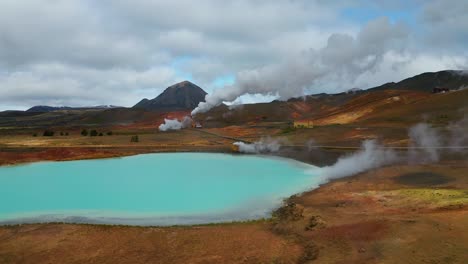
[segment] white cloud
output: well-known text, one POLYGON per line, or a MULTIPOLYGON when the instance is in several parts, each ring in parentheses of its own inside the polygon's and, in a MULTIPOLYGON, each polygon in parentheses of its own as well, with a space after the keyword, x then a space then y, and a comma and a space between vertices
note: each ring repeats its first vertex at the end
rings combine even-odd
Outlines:
MULTIPOLYGON (((334 1, 308 0, 237 0, 233 1, 203 0, 194 2, 189 0, 105 0, 101 1, 83 0, 2 0, 0 7, 0 109, 13 105, 25 107, 31 104, 120 104, 131 106, 143 97, 155 97, 162 89, 186 76, 192 76, 194 82, 211 92, 213 82, 221 76, 237 74, 240 83, 250 78, 276 77, 275 81, 259 80, 270 86, 285 86, 293 91, 277 93, 283 98, 300 93, 305 90, 337 91, 344 82, 353 82, 362 85, 391 81, 425 71, 450 67, 458 69, 466 67, 468 34, 466 30, 468 21, 465 1, 411 1, 407 2, 354 0, 345 4, 334 1), (379 16, 388 15, 393 22, 392 12, 411 9, 418 22, 410 25, 388 23, 382 17, 369 24, 346 16, 344 10, 349 7, 371 7, 379 11, 379 16), (284 67, 291 68, 292 77, 288 79, 281 73, 284 67), (325 73, 336 68, 337 74, 333 76, 325 73), (181 58, 187 58, 183 63, 173 64, 181 58), (316 82, 303 81, 310 78, 316 82), (91 91, 95 95, 85 95, 91 91)), ((269 93, 265 87, 264 94, 276 94, 276 88, 269 93)), ((222 97, 235 97, 232 93, 222 97)))
POLYGON ((345 34, 332 34, 328 39, 327 45, 323 48, 317 50, 311 49, 303 52, 278 63, 239 72, 235 83, 221 90, 217 90, 206 97, 206 102, 201 102, 198 108, 194 110, 193 114, 206 111, 212 107, 220 104, 224 101, 234 101, 239 97, 246 94, 278 95, 280 99, 287 99, 294 96, 300 96, 307 92, 319 92, 324 85, 331 85, 336 87, 349 88, 358 76, 370 71, 375 71, 382 62, 385 53, 399 46, 399 42, 404 41, 407 35, 406 29, 400 24, 391 24, 387 18, 381 18, 369 22, 356 36, 345 34))
POLYGON ((359 76, 354 82, 353 87, 367 88, 380 85, 390 81, 400 81, 409 76, 413 76, 425 72, 434 72, 449 69, 464 69, 468 68, 468 57, 456 57, 448 55, 442 56, 431 54, 407 52, 401 52, 389 51, 383 56, 381 65, 374 71, 369 71, 359 76))
POLYGON ((447 49, 446 52, 456 53, 463 52, 465 56, 468 56, 466 45, 468 41, 468 31, 466 30, 468 27, 468 5, 466 1, 462 0, 436 0, 430 1, 422 8, 421 20, 423 27, 427 34, 425 38, 427 46, 438 49, 447 49))
POLYGON ((156 67, 141 71, 130 69, 111 69, 105 70, 71 66, 57 63, 51 64, 36 64, 19 71, 8 74, 0 75, 0 98, 7 98, 11 101, 17 102, 17 108, 27 108, 33 105, 41 104, 78 106, 107 104, 120 105, 133 105, 144 97, 152 97, 174 82, 182 81, 170 67, 156 67))

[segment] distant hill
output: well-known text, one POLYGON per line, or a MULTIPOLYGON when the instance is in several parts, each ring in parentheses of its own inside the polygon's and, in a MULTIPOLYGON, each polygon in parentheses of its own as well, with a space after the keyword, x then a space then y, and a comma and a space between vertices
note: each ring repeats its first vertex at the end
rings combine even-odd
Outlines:
POLYGON ((27 110, 25 111, 28 112, 49 112, 59 110, 69 110, 73 108, 71 107, 56 107, 50 106, 40 105, 38 106, 34 106, 27 110))
POLYGON ((468 87, 468 72, 463 71, 444 70, 446 71, 432 72, 428 72, 417 75, 413 77, 408 78, 396 83, 394 82, 387 83, 380 86, 369 89, 367 90, 410 90, 417 91, 432 92, 433 88, 439 87, 442 88, 447 88, 451 90, 455 90, 459 89, 463 87, 468 87))
POLYGON ((250 122, 257 123, 261 121, 280 122, 305 119, 312 120, 316 125, 347 124, 370 121, 374 123, 396 122, 407 125, 419 121, 421 116, 430 115, 435 119, 442 117, 447 117, 445 121, 457 119, 461 112, 467 111, 468 93, 468 84, 468 72, 446 70, 446 71, 424 73, 398 82, 393 82, 365 90, 353 89, 335 94, 328 94, 324 93, 292 98, 286 101, 275 101, 268 103, 247 104, 232 110, 224 105, 216 107, 205 113, 196 115, 198 120, 205 120, 204 127, 211 127, 221 126, 226 124, 233 125, 242 125, 250 122), (432 94, 433 88, 446 88, 452 91, 444 94, 432 94), (401 115, 394 114, 401 111, 401 115))
MULTIPOLYGON (((459 90, 468 86, 468 77, 465 73, 457 71, 443 71, 434 73, 424 73, 398 82, 390 83, 370 89, 364 90, 353 89, 337 94, 329 94, 323 93, 267 103, 247 104, 234 108, 223 105, 218 106, 205 113, 198 114, 196 118, 203 123, 204 127, 221 127, 229 125, 235 125, 258 124, 264 122, 279 122, 285 124, 293 120, 311 120, 318 126, 322 126, 334 124, 381 124, 385 126, 389 124, 399 124, 403 127, 421 120, 422 115, 436 123, 455 121, 462 114, 468 112, 468 89, 459 90), (449 88, 451 92, 436 94, 431 93, 434 87, 449 88)), ((55 107, 41 106, 34 107, 26 111, 8 111, 0 112, 0 127, 34 127, 100 125, 144 125, 150 127, 155 126, 169 115, 186 115, 203 100, 206 94, 201 88, 189 82, 183 82, 167 88, 161 95, 151 100, 145 99, 132 108, 114 108, 110 106, 102 106, 94 108, 55 107), (75 111, 62 111, 71 109, 75 111)))
POLYGON ((41 106, 34 106, 27 110, 25 111, 28 112, 49 112, 61 110, 79 110, 104 109, 121 108, 118 106, 109 105, 105 105, 86 107, 72 107, 64 106, 58 107, 39 105, 41 106))
POLYGON ((191 110, 198 106, 199 103, 204 101, 207 93, 200 87, 188 81, 183 81, 167 88, 160 95, 155 98, 150 100, 145 98, 135 105, 133 108, 136 108, 148 110, 162 110, 166 111, 187 110, 191 110))

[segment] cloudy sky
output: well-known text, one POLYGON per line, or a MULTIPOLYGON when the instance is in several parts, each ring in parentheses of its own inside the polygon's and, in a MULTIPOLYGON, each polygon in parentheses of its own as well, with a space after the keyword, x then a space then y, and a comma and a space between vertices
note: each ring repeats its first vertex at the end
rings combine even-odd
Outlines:
POLYGON ((153 98, 168 86, 181 80, 191 80, 211 94, 213 103, 221 100, 249 102, 266 98, 286 98, 304 93, 343 91, 353 87, 366 88, 390 81, 397 81, 423 72, 447 69, 468 69, 468 4, 466 0, 424 0, 388 1, 355 0, 345 1, 307 0, 247 0, 229 1, 207 0, 101 0, 0 0, 0 109, 26 109, 33 105, 61 105, 78 106, 107 104, 131 106, 144 97, 153 98), (263 94, 254 96, 237 98, 244 93, 263 94))

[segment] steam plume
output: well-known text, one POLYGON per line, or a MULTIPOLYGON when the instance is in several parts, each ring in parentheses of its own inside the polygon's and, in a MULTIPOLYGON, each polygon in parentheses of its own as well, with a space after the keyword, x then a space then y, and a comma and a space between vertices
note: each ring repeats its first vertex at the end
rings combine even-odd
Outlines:
POLYGON ((262 137, 262 139, 258 141, 251 144, 249 144, 242 142, 236 142, 232 144, 238 146, 239 150, 239 152, 248 153, 253 153, 257 154, 264 153, 271 153, 280 151, 281 145, 279 141, 280 140, 275 140, 270 138, 263 139, 262 137))
POLYGON ((377 68, 390 48, 400 40, 406 37, 406 30, 401 24, 391 24, 387 18, 381 18, 370 22, 355 37, 345 34, 334 34, 329 37, 327 45, 323 48, 318 50, 311 49, 303 52, 297 56, 286 60, 281 63, 250 70, 242 71, 237 74, 235 83, 218 90, 206 96, 205 101, 200 103, 197 108, 192 111, 192 115, 205 112, 225 101, 231 102, 245 94, 257 94, 278 96, 282 100, 303 95, 314 86, 325 86, 330 83, 336 84, 334 88, 339 85, 348 84, 362 74, 377 68))
POLYGON ((392 150, 383 148, 374 140, 367 140, 363 142, 360 150, 350 155, 339 158, 337 162, 331 166, 323 167, 323 176, 327 179, 332 179, 339 178, 356 174, 382 166, 391 164, 398 161, 396 153, 392 150))
POLYGON ((412 162, 435 162, 439 160, 439 149, 441 146, 441 138, 437 130, 431 127, 425 123, 420 123, 410 128, 409 132, 409 136, 411 141, 409 153, 409 160, 412 162))
POLYGON ((317 144, 317 142, 313 139, 309 139, 306 143, 305 145, 307 149, 309 152, 315 150, 317 150, 318 149, 317 144))
POLYGON ((185 116, 182 120, 182 121, 177 120, 179 119, 164 119, 164 123, 159 126, 159 131, 179 130, 185 128, 190 127, 192 120, 189 116, 185 116))
POLYGON ((418 124, 410 128, 409 135, 410 140, 409 161, 418 163, 437 162, 440 158, 440 153, 442 149, 452 153, 457 152, 465 152, 468 147, 468 117, 465 117, 458 121, 450 124, 446 127, 446 132, 444 135, 441 128, 434 128, 425 123, 418 124))
MULTIPOLYGON (((448 132, 447 137, 442 137, 440 129, 436 129, 425 123, 420 123, 413 126, 409 129, 408 134, 411 142, 409 147, 408 156, 399 155, 400 157, 392 150, 379 145, 375 140, 367 140, 363 142, 360 150, 350 155, 339 158, 334 165, 323 168, 323 173, 325 180, 344 177, 354 175, 365 171, 383 166, 405 161, 421 163, 436 162, 440 159, 440 150, 445 149, 450 152, 460 152, 466 150, 468 142, 468 118, 466 117, 461 120, 452 124, 447 127, 448 132)), ((310 147, 311 143, 306 145, 310 147)))
POLYGON ((450 138, 449 145, 452 149, 452 151, 458 152, 462 152, 467 150, 460 147, 464 147, 468 146, 468 116, 464 116, 464 118, 463 118, 457 122, 452 123, 448 126, 449 130, 451 133, 450 138))

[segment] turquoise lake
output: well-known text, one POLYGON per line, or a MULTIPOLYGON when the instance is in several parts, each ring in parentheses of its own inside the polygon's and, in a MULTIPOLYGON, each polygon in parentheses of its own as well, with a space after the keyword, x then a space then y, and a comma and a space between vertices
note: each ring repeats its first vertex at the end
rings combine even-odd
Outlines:
POLYGON ((268 217, 273 209, 281 204, 282 200, 293 194, 315 188, 320 183, 319 168, 289 159, 250 155, 236 155, 201 153, 162 153, 141 155, 119 158, 58 162, 42 162, 13 166, 0 166, 0 224, 50 222, 96 223, 140 225, 164 225, 209 223, 253 219, 268 217))

